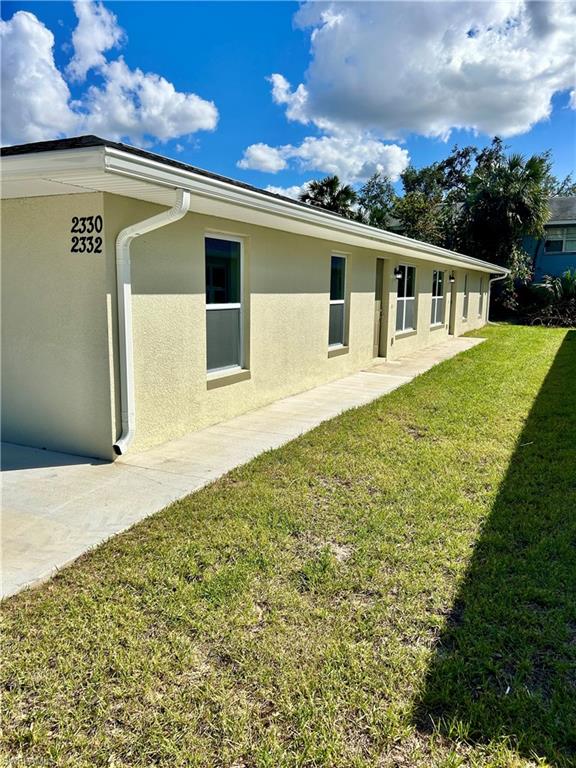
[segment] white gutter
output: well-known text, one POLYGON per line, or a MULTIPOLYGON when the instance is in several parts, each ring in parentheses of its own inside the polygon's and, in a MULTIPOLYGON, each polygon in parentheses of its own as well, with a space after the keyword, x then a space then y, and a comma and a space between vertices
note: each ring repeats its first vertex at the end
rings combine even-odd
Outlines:
MULTIPOLYGON (((454 267, 466 266, 494 274, 501 271, 505 275, 509 271, 497 265, 456 252, 338 216, 317 208, 235 184, 229 180, 205 176, 190 170, 174 167, 155 159, 144 157, 106 146, 104 158, 105 172, 140 180, 160 186, 188 188, 196 196, 250 209, 292 220, 320 226, 333 232, 354 236, 364 240, 363 247, 370 247, 370 242, 379 245, 409 248, 413 253, 413 257, 433 261, 434 257, 454 267)), ((334 240, 339 239, 335 233, 334 240)))
POLYGON ((120 377, 122 434, 113 447, 116 454, 121 455, 125 453, 134 437, 136 416, 132 324, 131 256, 130 249, 132 241, 140 236, 179 220, 189 211, 191 196, 189 190, 177 189, 175 206, 168 210, 125 228, 118 235, 116 242, 116 270, 120 377))

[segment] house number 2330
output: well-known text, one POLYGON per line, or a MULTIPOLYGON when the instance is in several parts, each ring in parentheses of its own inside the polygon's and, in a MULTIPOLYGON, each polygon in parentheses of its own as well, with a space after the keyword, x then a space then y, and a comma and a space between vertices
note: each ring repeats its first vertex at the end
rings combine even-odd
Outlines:
POLYGON ((101 215, 96 216, 72 217, 71 231, 72 235, 71 240, 71 253, 102 253, 102 238, 99 233, 101 233, 103 228, 103 220, 101 215))

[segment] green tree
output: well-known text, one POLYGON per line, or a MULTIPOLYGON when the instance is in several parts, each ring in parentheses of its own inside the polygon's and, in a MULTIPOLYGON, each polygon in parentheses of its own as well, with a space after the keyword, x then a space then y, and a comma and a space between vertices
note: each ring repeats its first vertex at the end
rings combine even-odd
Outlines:
POLYGON ((358 210, 357 215, 359 221, 381 229, 386 229, 392 219, 394 207, 397 199, 393 186, 389 178, 379 172, 375 172, 360 189, 357 195, 358 210))
POLYGON ((525 234, 540 237, 544 234, 544 226, 549 217, 547 180, 550 174, 550 160, 548 154, 536 155, 527 158, 515 153, 506 158, 503 150, 479 161, 469 181, 462 219, 462 234, 463 250, 470 255, 508 267, 511 271, 502 300, 510 309, 516 306, 515 281, 527 282, 531 274, 531 260, 522 247, 522 238, 525 234))
POLYGON ((471 146, 460 148, 456 146, 445 160, 417 169, 412 166, 408 167, 401 176, 404 192, 404 196, 396 203, 395 214, 399 220, 406 235, 421 240, 453 249, 458 248, 460 243, 462 206, 465 199, 473 162, 478 154, 476 148, 471 146))
POLYGON ((569 197, 576 196, 576 182, 574 182, 572 174, 569 174, 562 179, 559 179, 552 175, 549 180, 548 187, 548 193, 550 197, 569 197))
POLYGON ((470 179, 463 212, 464 238, 471 255, 489 260, 504 266, 511 266, 510 260, 513 248, 519 245, 523 235, 542 236, 549 216, 546 183, 551 163, 546 155, 534 155, 526 159, 522 155, 513 154, 509 157, 502 156, 477 166, 470 179))
POLYGON ((305 191, 301 193, 299 198, 302 202, 334 212, 348 218, 354 218, 354 212, 353 207, 356 201, 357 197, 356 193, 350 185, 342 184, 337 175, 328 176, 320 180, 313 180, 309 182, 305 191))
POLYGON ((409 191, 398 199, 394 209, 394 214, 401 223, 402 231, 406 236, 436 245, 444 245, 444 237, 441 225, 440 211, 442 199, 440 194, 428 195, 421 191, 409 191))

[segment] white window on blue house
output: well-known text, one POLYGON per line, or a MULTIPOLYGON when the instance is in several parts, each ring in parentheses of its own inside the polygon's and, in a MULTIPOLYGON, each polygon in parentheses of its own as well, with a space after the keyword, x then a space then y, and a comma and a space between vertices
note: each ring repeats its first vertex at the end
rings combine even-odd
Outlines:
POLYGON ((551 227, 546 230, 544 249, 546 253, 555 253, 576 252, 576 227, 551 227))
POLYGON ((442 325, 444 321, 444 271, 433 270, 432 298, 431 321, 432 326, 442 325))
POLYGON ((331 260, 330 289, 329 330, 329 347, 335 347, 344 346, 345 342, 346 308, 346 257, 342 256, 332 255, 331 260))
POLYGON ((399 333, 415 330, 416 326, 415 285, 416 281, 415 276, 415 267, 404 265, 398 267, 397 291, 396 332, 399 333))
POLYGON ((206 307, 207 346, 207 369, 209 373, 243 367, 242 333, 242 244, 240 240, 214 235, 205 237, 206 307))

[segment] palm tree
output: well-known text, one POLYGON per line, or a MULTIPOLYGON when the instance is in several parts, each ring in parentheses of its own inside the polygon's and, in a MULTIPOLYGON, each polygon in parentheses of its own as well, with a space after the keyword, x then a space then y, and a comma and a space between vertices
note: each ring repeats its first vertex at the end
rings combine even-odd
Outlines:
POLYGON ((356 201, 357 197, 356 193, 350 185, 342 184, 337 175, 328 176, 320 180, 312 180, 307 185, 306 191, 302 192, 299 198, 302 202, 334 212, 348 218, 354 218, 354 213, 352 207, 356 201))
POLYGON ((500 155, 483 164, 479 164, 471 177, 467 197, 464 204, 464 220, 469 247, 468 251, 481 258, 508 266, 514 246, 518 246, 523 235, 542 236, 549 213, 547 201, 546 181, 549 170, 549 160, 543 155, 535 155, 526 159, 522 155, 513 154, 507 158, 500 155))

